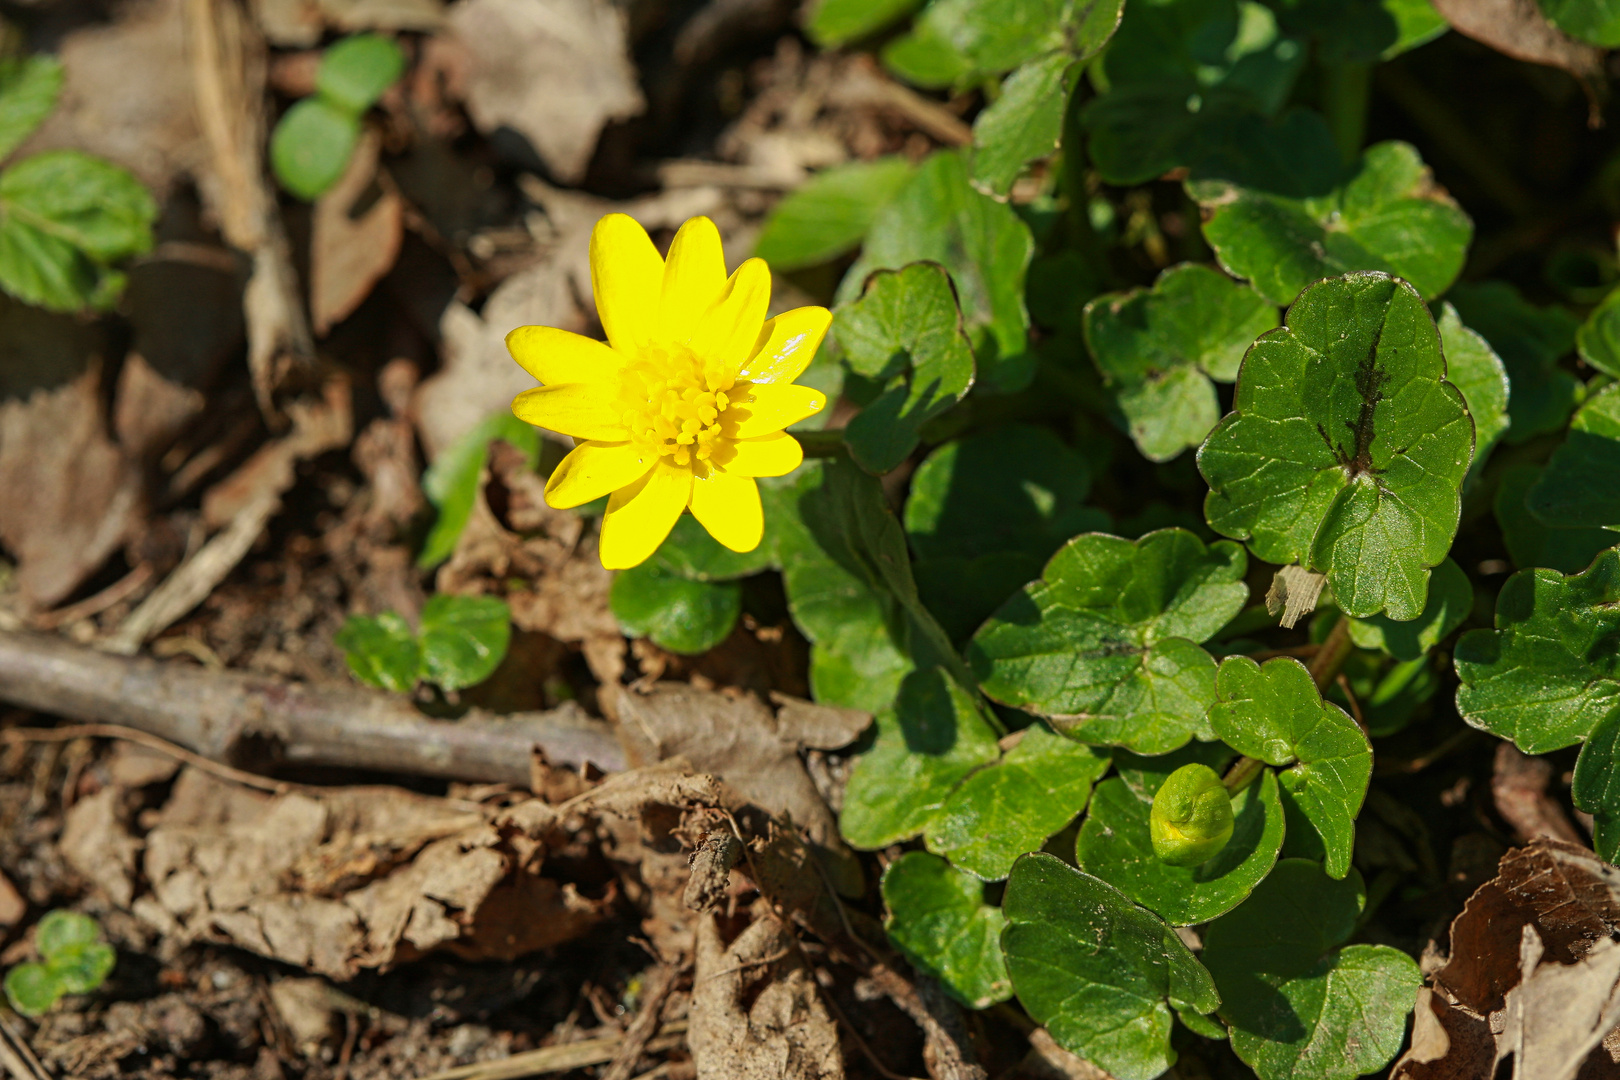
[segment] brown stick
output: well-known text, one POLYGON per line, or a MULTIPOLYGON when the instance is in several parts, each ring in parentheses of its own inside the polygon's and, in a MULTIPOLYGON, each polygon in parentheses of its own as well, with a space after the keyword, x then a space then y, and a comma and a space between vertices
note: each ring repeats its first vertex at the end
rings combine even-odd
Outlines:
POLYGON ((550 762, 578 766, 589 762, 606 771, 623 770, 626 762, 610 728, 571 703, 550 711, 499 717, 476 710, 457 721, 428 719, 401 697, 343 683, 300 683, 244 672, 211 670, 180 663, 114 656, 48 636, 0 632, 0 700, 78 721, 120 724, 153 734, 223 764, 263 768, 267 763, 358 768, 470 781, 528 784, 531 750, 538 745, 550 762))
POLYGON ((657 1032, 665 1001, 674 987, 680 971, 675 965, 660 964, 646 980, 639 1012, 629 1026, 608 1067, 602 1074, 602 1080, 631 1080, 636 1066, 644 1055, 648 1044, 657 1032))

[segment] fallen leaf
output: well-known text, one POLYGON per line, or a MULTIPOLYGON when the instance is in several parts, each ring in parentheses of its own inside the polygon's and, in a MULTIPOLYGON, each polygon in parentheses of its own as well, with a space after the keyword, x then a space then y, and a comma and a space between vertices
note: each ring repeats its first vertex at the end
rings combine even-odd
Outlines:
POLYGON ((1544 15, 1534 0, 1434 0, 1434 7, 1456 31, 1513 58, 1564 69, 1588 86, 1603 78, 1603 50, 1577 41, 1557 29, 1544 15))
POLYGON ((1574 964, 1541 963, 1544 948, 1533 926, 1523 927, 1520 951, 1522 983, 1508 992, 1492 1075, 1501 1077, 1500 1064, 1512 1060, 1512 1080, 1574 1080, 1590 1056, 1600 1055, 1612 1075, 1615 1063, 1599 1045, 1620 1023, 1620 943, 1602 938, 1574 964))
POLYGON ((1491 788, 1497 810, 1512 828, 1519 842, 1526 843, 1538 837, 1548 837, 1580 846, 1582 839, 1560 804, 1547 790, 1554 777, 1554 765, 1545 758, 1525 755, 1509 742, 1502 742, 1498 746, 1494 761, 1491 788))
POLYGON ((8 878, 0 872, 0 929, 9 929, 18 925, 27 914, 28 906, 27 902, 8 878))
POLYGON ((1427 988, 1419 990, 1410 1046, 1391 1072, 1391 1080, 1489 1080, 1495 1063, 1495 1040, 1488 1021, 1447 1003, 1445 997, 1427 988))
POLYGON ((127 812, 122 805, 125 789, 115 786, 108 786, 75 803, 65 814, 59 846, 64 858, 72 868, 104 893, 117 907, 128 908, 133 901, 137 860, 140 844, 130 832, 127 812))
POLYGON ((353 211, 375 184, 381 137, 369 129, 361 138, 340 181, 317 200, 313 212, 310 262, 311 318, 315 334, 322 336, 356 309, 395 263, 403 237, 403 199, 393 190, 384 190, 358 216, 353 211))
POLYGON ((120 374, 115 398, 114 427, 120 444, 131 457, 150 459, 167 448, 189 423, 203 412, 206 398, 199 390, 167 379, 138 353, 131 353, 126 359, 120 374))

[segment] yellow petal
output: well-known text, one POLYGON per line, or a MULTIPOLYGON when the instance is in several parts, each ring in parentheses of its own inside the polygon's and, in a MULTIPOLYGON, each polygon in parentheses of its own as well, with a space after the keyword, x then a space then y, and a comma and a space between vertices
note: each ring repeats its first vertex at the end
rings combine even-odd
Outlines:
POLYGON ((728 394, 733 404, 723 415, 722 429, 727 438, 742 439, 771 434, 821 410, 827 401, 824 392, 805 386, 781 384, 739 384, 728 394))
POLYGON ((757 383, 791 383, 802 373, 812 360, 831 322, 830 310, 820 307, 801 307, 783 313, 765 323, 757 341, 756 351, 744 366, 740 378, 757 383))
POLYGON ((698 356, 719 358, 735 369, 749 354, 761 334, 771 290, 771 275, 763 259, 754 258, 746 261, 728 280, 719 297, 698 322, 692 338, 692 348, 698 356))
POLYGON ((693 515, 716 540, 733 551, 746 552, 755 550, 763 536, 763 511, 757 484, 749 476, 737 475, 711 468, 705 476, 694 477, 690 505, 693 515))
POLYGON ((803 460, 802 446, 794 437, 784 431, 760 437, 730 443, 729 453, 716 456, 725 472, 744 477, 770 477, 784 475, 799 466, 803 460))
POLYGON ((663 341, 681 343, 689 342, 699 319, 719 297, 726 284, 725 261, 718 229, 708 217, 694 217, 685 222, 678 231, 671 245, 663 270, 661 299, 658 311, 658 325, 663 341))
POLYGON ((629 432, 623 422, 623 413, 612 397, 599 385, 569 383, 553 386, 545 386, 525 391, 514 399, 511 410, 520 419, 528 423, 578 438, 610 442, 622 441, 629 438, 629 432))
POLYGON ((651 470, 653 462, 631 443, 604 443, 587 441, 575 447, 554 470, 546 483, 545 494, 547 504, 559 510, 581 505, 637 482, 651 470))
POLYGON ((592 285, 598 313, 609 342, 615 350, 631 357, 641 356, 645 344, 655 339, 657 310, 664 272, 663 261, 643 228, 635 220, 624 214, 610 214, 599 220, 593 231, 590 246, 592 285))
POLYGON ((625 365, 625 358, 606 344, 563 330, 546 326, 522 326, 511 331, 504 340, 513 359, 542 384, 551 385, 567 383, 599 383, 616 378, 625 365))
POLYGON ((609 501, 600 539, 600 555, 603 566, 609 569, 625 569, 640 564, 656 550, 666 537, 689 502, 692 491, 692 474, 689 468, 675 466, 662 459, 653 469, 633 485, 614 492, 609 501))

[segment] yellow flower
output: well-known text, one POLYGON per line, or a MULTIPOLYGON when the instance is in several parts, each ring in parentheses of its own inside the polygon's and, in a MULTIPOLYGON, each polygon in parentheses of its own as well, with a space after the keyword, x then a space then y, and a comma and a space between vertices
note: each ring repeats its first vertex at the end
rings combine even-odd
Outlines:
POLYGON ((763 516, 756 478, 783 475, 802 463, 802 447, 784 428, 824 408, 825 394, 793 383, 814 356, 831 320, 826 308, 802 307, 765 320, 772 279, 763 259, 750 259, 727 278, 719 233, 708 217, 691 218, 679 230, 664 260, 640 225, 624 214, 613 214, 597 222, 589 248, 593 287, 607 344, 551 327, 521 326, 505 339, 513 358, 543 385, 516 397, 512 410, 519 419, 576 438, 576 445, 546 483, 546 500, 553 508, 571 508, 611 493, 599 543, 603 565, 612 570, 635 566, 654 553, 686 508, 721 543, 739 553, 757 548, 763 533, 763 516))

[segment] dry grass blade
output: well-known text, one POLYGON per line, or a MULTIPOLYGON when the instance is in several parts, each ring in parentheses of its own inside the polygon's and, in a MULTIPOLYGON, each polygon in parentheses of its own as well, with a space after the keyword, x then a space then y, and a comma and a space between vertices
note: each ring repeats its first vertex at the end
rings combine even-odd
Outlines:
MULTIPOLYGON (((431 1074, 421 1080, 516 1080, 520 1078, 567 1071, 610 1062, 627 1036, 617 1035, 542 1048, 514 1055, 498 1061, 476 1063, 431 1074)), ((684 1043, 687 1024, 682 1020, 662 1024, 658 1030, 658 1034, 646 1043, 645 1052, 657 1052, 672 1049, 684 1043)))

